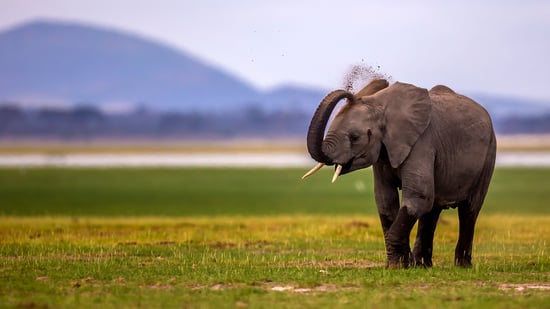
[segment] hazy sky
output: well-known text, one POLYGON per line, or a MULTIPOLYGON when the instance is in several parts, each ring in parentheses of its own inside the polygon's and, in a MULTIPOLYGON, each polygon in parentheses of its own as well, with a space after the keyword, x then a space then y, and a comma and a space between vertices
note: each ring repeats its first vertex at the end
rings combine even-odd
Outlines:
POLYGON ((81 22, 129 31, 187 51, 205 61, 216 65, 263 89, 290 83, 322 87, 329 89, 342 87, 344 75, 351 65, 363 62, 373 66, 397 80, 411 83, 428 88, 440 82, 462 92, 482 92, 520 96, 550 101, 550 1, 478 1, 468 0, 451 2, 447 1, 308 1, 290 0, 268 1, 246 0, 149 0, 0 0, 0 31, 37 18, 46 18, 81 22))

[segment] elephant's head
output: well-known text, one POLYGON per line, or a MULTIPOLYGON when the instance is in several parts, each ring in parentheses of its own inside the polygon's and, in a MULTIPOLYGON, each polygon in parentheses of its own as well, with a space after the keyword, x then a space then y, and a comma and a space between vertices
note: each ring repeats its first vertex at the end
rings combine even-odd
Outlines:
POLYGON ((381 79, 373 81, 355 95, 347 91, 337 90, 330 93, 323 99, 312 119, 308 130, 307 145, 309 153, 319 164, 303 176, 304 178, 312 174, 325 165, 336 165, 336 169, 333 179, 333 183, 338 176, 355 170, 368 167, 377 161, 383 144, 386 148, 391 165, 396 168, 406 159, 412 147, 429 124, 431 111, 431 103, 427 90, 403 83, 396 83, 388 87, 388 81, 381 79), (326 135, 324 133, 331 114, 338 102, 344 98, 348 101, 335 116, 326 135))

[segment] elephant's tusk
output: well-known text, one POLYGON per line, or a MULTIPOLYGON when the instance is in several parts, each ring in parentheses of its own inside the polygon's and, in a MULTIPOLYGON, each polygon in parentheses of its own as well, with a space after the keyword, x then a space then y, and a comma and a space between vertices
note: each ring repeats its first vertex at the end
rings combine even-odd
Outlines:
POLYGON ((318 163, 317 165, 312 168, 312 169, 302 176, 302 179, 304 179, 309 176, 313 174, 323 167, 326 164, 322 163, 318 163))
POLYGON ((332 183, 334 183, 340 174, 342 170, 342 165, 337 165, 332 179, 332 183))

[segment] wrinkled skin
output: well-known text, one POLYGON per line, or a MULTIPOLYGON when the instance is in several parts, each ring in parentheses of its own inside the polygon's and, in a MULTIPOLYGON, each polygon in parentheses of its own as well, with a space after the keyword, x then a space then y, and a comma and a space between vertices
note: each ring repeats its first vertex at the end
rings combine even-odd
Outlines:
POLYGON ((496 149, 496 140, 491 120, 486 110, 476 103, 444 86, 436 86, 429 91, 409 84, 397 83, 390 86, 384 80, 374 80, 356 95, 340 91, 330 93, 321 104, 313 118, 308 135, 308 150, 314 159, 327 165, 341 165, 341 175, 369 166, 373 166, 375 198, 385 238, 388 268, 396 268, 414 265, 430 267, 432 263, 433 238, 437 222, 442 209, 458 208, 459 224, 459 236, 455 252, 455 265, 470 267, 475 223, 484 200, 494 168, 496 149), (336 103, 345 97, 348 101, 335 117, 325 137, 322 136, 330 114, 336 103), (409 238, 412 228, 418 220, 418 231, 414 247, 411 253, 409 238), (398 190, 402 190, 402 197, 400 202, 398 190))

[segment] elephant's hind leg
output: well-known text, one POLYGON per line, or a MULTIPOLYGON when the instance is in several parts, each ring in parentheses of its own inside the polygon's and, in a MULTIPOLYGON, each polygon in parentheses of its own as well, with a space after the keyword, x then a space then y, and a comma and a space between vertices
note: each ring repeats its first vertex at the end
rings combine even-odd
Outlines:
POLYGON ((481 207, 474 207, 469 203, 464 203, 458 207, 459 221, 459 236, 455 252, 455 265, 463 267, 471 267, 473 241, 475 224, 481 207))
POLYGON ((455 252, 455 265, 465 267, 471 267, 473 238, 475 225, 486 195, 488 191, 489 184, 494 170, 496 151, 496 140, 493 132, 485 161, 484 166, 472 187, 476 189, 468 200, 464 201, 458 206, 459 222, 459 237, 455 252))
POLYGON ((442 208, 434 206, 431 211, 420 218, 418 225, 418 230, 413 251, 414 262, 417 266, 432 267, 433 240, 436 227, 442 208))

